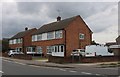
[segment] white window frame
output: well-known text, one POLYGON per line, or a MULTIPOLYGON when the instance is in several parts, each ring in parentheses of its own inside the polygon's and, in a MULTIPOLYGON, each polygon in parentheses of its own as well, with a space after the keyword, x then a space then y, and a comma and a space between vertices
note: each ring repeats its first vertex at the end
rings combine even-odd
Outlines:
POLYGON ((85 34, 81 33, 79 33, 79 39, 83 39, 81 40, 85 39, 85 34), (81 36, 82 36, 82 37, 81 38, 81 36))
POLYGON ((63 33, 62 30, 57 30, 59 31, 55 31, 55 37, 56 39, 61 38, 63 37, 63 33))
POLYGON ((54 31, 52 32, 48 32, 47 35, 47 40, 50 40, 55 38, 55 34, 54 31))
POLYGON ((42 47, 41 46, 37 46, 37 52, 40 52, 41 54, 42 50, 42 47), (39 51, 39 50, 40 50, 41 51, 39 51))
POLYGON ((47 33, 42 33, 42 40, 47 40, 47 33))
POLYGON ((22 47, 21 47, 16 47, 16 50, 20 52, 21 52, 22 50, 22 47), (20 48, 21 48, 21 51, 20 50, 20 48))
POLYGON ((32 35, 32 41, 37 41, 37 35, 32 35))
POLYGON ((43 40, 42 39, 42 34, 38 34, 37 37, 37 41, 43 40))

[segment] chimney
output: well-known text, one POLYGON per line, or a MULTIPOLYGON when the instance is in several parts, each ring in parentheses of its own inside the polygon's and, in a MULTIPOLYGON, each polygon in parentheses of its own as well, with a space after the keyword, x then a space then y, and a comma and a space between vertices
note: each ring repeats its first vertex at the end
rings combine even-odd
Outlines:
POLYGON ((28 29, 28 27, 26 27, 25 30, 26 32, 28 29))
POLYGON ((59 15, 57 18, 57 21, 61 21, 61 17, 59 15))

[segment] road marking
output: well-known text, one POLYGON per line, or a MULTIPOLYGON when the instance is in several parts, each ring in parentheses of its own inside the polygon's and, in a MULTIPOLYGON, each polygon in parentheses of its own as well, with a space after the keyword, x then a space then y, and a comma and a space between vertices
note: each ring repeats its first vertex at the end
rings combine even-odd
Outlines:
POLYGON ((71 72, 78 72, 76 71, 68 71, 71 72))
POLYGON ((1 71, 0 71, 1 73, 5 73, 1 71))
POLYGON ((109 70, 115 70, 116 71, 120 69, 118 68, 102 68, 100 69, 109 70))
POLYGON ((3 61, 15 63, 22 65, 26 65, 26 64, 18 62, 15 62, 7 60, 3 60, 3 61))
POLYGON ((13 61, 6 60, 2 60, 7 62, 11 62, 13 61))
POLYGON ((31 65, 27 65, 30 66, 35 67, 39 67, 41 66, 31 65))
POLYGON ((26 65, 26 64, 18 62, 13 62, 21 65, 26 65))
POLYGON ((91 75, 93 73, 84 72, 80 72, 83 74, 91 75))
POLYGON ((65 71, 67 70, 61 69, 58 70, 65 71))
POLYGON ((101 75, 99 74, 94 74, 97 75, 101 75))

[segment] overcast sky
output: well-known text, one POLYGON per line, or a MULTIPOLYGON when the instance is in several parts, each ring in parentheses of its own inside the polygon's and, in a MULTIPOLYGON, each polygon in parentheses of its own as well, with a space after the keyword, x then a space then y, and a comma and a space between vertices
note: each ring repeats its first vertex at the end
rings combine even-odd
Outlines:
POLYGON ((99 43, 114 42, 118 35, 118 3, 116 2, 49 2, 51 3, 45 2, 16 2, 12 1, 14 2, 3 2, 2 5, 0 4, 2 7, 2 11, 0 11, 2 18, 0 21, 2 21, 2 37, 6 38, 7 37, 11 37, 17 33, 18 32, 23 31, 25 27, 32 28, 36 27, 37 28, 41 27, 44 24, 46 24, 50 22, 56 21, 56 18, 59 14, 57 10, 60 10, 60 15, 62 18, 63 19, 71 17, 78 15, 80 15, 84 20, 93 32, 93 40, 94 40, 99 43))

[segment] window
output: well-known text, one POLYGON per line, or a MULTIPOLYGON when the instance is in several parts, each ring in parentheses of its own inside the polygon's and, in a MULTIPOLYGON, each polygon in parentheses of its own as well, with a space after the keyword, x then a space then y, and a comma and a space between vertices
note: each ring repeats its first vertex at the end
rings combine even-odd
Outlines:
POLYGON ((35 48, 31 47, 27 47, 27 52, 35 52, 35 48))
POLYGON ((47 38, 48 40, 53 39, 54 39, 54 32, 50 32, 48 33, 47 34, 47 38))
POLYGON ((55 38, 57 39, 58 38, 62 38, 62 30, 58 30, 60 31, 55 31, 55 38))
POLYGON ((32 37, 32 41, 37 41, 37 35, 33 35, 32 37))
POLYGON ((13 44, 13 40, 9 40, 9 44, 13 44))
POLYGON ((61 52, 64 52, 64 46, 62 44, 61 48, 61 52))
POLYGON ((22 38, 20 38, 20 43, 22 43, 22 38))
POLYGON ((81 33, 79 35, 79 39, 84 39, 85 37, 85 35, 81 33))
POLYGON ((47 54, 52 54, 50 53, 54 52, 54 46, 47 46, 47 54))
POLYGON ((17 39, 17 43, 20 43, 21 41, 21 39, 17 39))
POLYGON ((42 40, 47 40, 47 33, 42 33, 42 40))
POLYGON ((42 49, 39 45, 37 48, 37 52, 41 53, 42 51, 42 49))
POLYGON ((52 53, 51 50, 50 46, 47 46, 47 54, 51 54, 52 53))
POLYGON ((22 47, 18 47, 15 49, 19 52, 22 51, 22 47))
POLYGON ((14 39, 13 42, 13 44, 16 44, 16 39, 14 39))
POLYGON ((42 34, 38 34, 40 35, 37 35, 37 41, 43 40, 42 39, 42 34))

